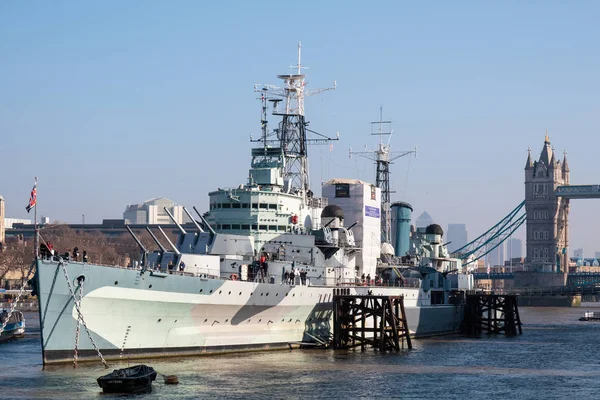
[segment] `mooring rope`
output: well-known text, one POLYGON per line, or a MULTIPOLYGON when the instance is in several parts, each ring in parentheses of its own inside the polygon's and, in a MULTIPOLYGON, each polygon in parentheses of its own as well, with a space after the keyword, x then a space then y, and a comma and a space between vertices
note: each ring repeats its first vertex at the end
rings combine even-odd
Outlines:
MULTIPOLYGON (((77 367, 78 357, 78 351, 80 331, 81 317, 79 313, 77 323, 75 340, 74 357, 73 361, 74 365, 74 367, 77 367)), ((74 302, 78 302, 81 306, 81 302, 83 295, 83 286, 84 280, 82 279, 78 279, 79 287, 79 297, 78 299, 74 299, 74 302)))
POLYGON ((73 298, 75 307, 82 324, 98 356, 106 369, 110 368, 109 367, 100 351, 91 334, 87 326, 80 308, 80 305, 77 300, 70 280, 68 274, 67 270, 61 257, 59 263, 62 267, 71 296, 73 298))

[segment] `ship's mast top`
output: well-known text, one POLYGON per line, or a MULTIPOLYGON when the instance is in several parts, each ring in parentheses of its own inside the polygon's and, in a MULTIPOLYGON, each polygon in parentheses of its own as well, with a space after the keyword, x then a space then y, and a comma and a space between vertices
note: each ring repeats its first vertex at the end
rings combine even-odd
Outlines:
POLYGON ((289 74, 277 75, 284 83, 282 87, 259 84, 254 84, 254 90, 261 93, 262 109, 262 135, 261 140, 266 151, 267 142, 282 150, 284 157, 283 169, 284 185, 286 191, 301 194, 305 199, 310 187, 308 172, 307 145, 311 143, 320 144, 334 140, 325 136, 312 131, 307 128, 308 123, 305 119, 304 97, 335 89, 336 82, 332 88, 305 90, 305 76, 301 70, 306 68, 301 63, 301 43, 298 41, 297 65, 289 67, 293 70, 289 74), (271 102, 273 106, 272 114, 282 118, 277 127, 270 134, 267 128, 266 107, 267 101, 271 102), (307 131, 319 135, 319 139, 307 139, 307 131), (283 110, 279 109, 279 102, 283 102, 283 110))
POLYGON ((381 234, 382 242, 387 243, 391 243, 391 214, 390 210, 391 200, 391 193, 394 193, 390 186, 390 164, 395 160, 410 154, 416 154, 416 149, 407 151, 393 152, 390 149, 389 140, 392 134, 391 121, 384 121, 382 117, 382 107, 380 107, 380 117, 379 121, 371 122, 371 135, 378 135, 380 138, 378 149, 374 151, 354 152, 350 149, 350 156, 355 155, 361 156, 374 161, 376 165, 376 186, 381 189, 381 234), (383 141, 383 136, 390 136, 386 144, 383 141), (377 127, 376 131, 373 130, 377 127))

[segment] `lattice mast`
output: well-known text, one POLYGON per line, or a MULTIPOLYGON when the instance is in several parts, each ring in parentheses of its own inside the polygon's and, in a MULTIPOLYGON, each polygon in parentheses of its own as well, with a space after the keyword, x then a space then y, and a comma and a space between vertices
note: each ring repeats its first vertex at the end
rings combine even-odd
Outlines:
POLYGON ((392 121, 384 121, 382 117, 382 107, 380 107, 380 117, 379 121, 371 122, 371 136, 378 135, 380 139, 377 150, 371 151, 357 152, 349 151, 350 156, 357 155, 374 161, 376 165, 376 186, 381 189, 381 237, 382 243, 391 243, 391 213, 390 209, 391 201, 391 193, 395 193, 390 187, 390 164, 397 159, 412 154, 416 154, 416 149, 407 151, 392 152, 389 144, 393 131, 391 128, 392 121), (384 143, 383 136, 388 136, 387 143, 384 143))
POLYGON ((309 96, 335 89, 336 83, 330 88, 306 90, 305 76, 301 70, 307 68, 301 65, 301 43, 298 42, 298 56, 297 65, 289 67, 297 70, 293 73, 276 76, 283 81, 283 88, 271 85, 255 84, 254 90, 261 93, 262 109, 262 137, 258 141, 262 141, 265 148, 272 144, 282 149, 284 156, 283 176, 287 186, 287 192, 298 191, 306 200, 306 195, 310 188, 308 168, 307 144, 324 144, 337 139, 325 137, 307 128, 308 123, 305 119, 304 98, 309 96), (271 102, 273 106, 272 114, 281 117, 278 127, 270 134, 267 125, 267 102, 271 102), (307 131, 316 134, 321 138, 313 139, 307 139, 307 131), (283 109, 280 109, 280 102, 283 102, 283 109))

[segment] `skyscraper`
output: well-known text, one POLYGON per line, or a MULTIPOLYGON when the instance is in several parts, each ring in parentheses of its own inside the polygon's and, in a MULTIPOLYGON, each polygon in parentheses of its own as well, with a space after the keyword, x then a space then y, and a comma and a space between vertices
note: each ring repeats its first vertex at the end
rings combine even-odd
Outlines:
POLYGON ((451 243, 448 244, 448 249, 451 253, 460 248, 466 245, 468 241, 467 229, 465 224, 448 224, 448 227, 446 241, 451 243))
POLYGON ((575 258, 583 258, 584 256, 584 249, 582 248, 578 248, 573 251, 573 254, 575 258))
POLYGON ((502 266, 504 265, 505 253, 504 248, 505 244, 503 241, 500 245, 488 253, 486 257, 486 262, 487 266, 502 266))
POLYGON ((519 258, 523 257, 523 251, 522 240, 520 239, 512 238, 508 240, 507 245, 507 252, 508 258, 519 258))
POLYGON ((431 216, 425 211, 416 219, 415 223, 417 228, 422 227, 426 227, 432 224, 433 224, 433 220, 431 216))

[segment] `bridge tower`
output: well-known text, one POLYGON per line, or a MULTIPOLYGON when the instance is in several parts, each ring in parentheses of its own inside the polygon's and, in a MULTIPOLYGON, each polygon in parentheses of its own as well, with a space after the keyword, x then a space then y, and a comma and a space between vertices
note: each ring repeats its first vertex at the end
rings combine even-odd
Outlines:
POLYGON ((546 131, 544 144, 538 161, 532 161, 530 148, 525 168, 525 204, 527 216, 526 221, 526 264, 530 270, 561 272, 568 273, 568 228, 569 198, 558 197, 555 193, 557 186, 566 186, 570 184, 570 174, 565 151, 563 161, 557 160, 546 131))

